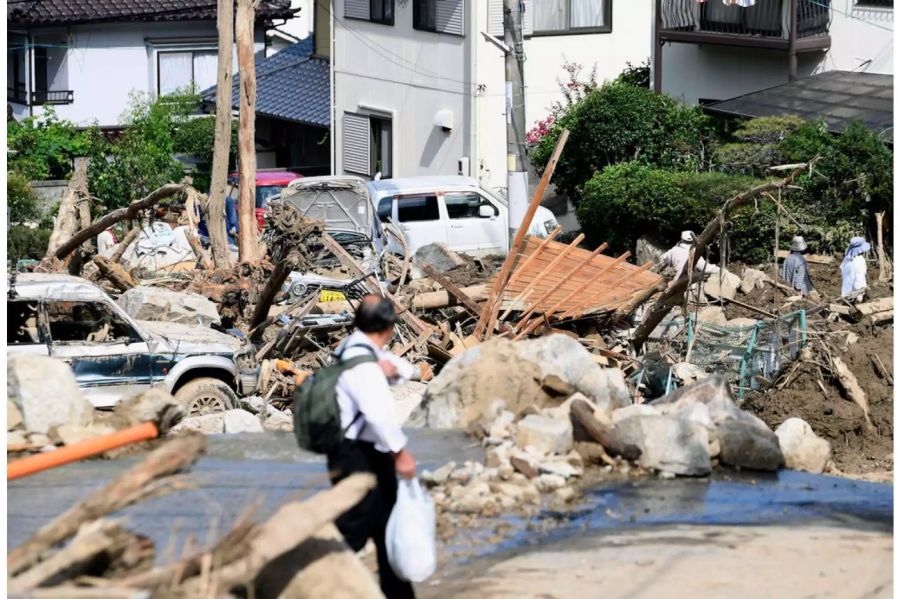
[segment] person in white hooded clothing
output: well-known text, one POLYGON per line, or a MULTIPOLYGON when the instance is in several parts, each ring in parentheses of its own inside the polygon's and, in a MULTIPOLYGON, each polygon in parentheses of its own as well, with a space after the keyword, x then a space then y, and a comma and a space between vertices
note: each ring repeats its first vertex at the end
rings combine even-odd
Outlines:
MULTIPOLYGON (((689 230, 682 232, 679 242, 660 257, 660 263, 667 267, 671 267, 675 272, 673 280, 677 280, 681 275, 688 260, 691 247, 694 241, 695 236, 693 232, 689 230)), ((705 261, 701 256, 696 263, 696 269, 703 270, 708 266, 705 261)))
POLYGON ((843 297, 852 301, 862 301, 867 287, 867 266, 864 255, 871 249, 870 243, 866 241, 864 237, 856 236, 851 239, 840 268, 842 280, 842 288, 841 293, 843 297))

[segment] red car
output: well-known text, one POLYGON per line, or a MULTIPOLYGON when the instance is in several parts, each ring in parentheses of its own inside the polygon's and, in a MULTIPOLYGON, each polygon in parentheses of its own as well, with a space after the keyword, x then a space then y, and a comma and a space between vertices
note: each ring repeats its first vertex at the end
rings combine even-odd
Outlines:
MULTIPOLYGON (((256 176, 255 213, 260 232, 263 230, 268 201, 273 197, 277 196, 291 181, 304 176, 300 174, 284 170, 258 170, 256 176)), ((239 196, 237 190, 239 183, 239 173, 229 173, 228 182, 234 189, 233 196, 236 200, 239 196)))

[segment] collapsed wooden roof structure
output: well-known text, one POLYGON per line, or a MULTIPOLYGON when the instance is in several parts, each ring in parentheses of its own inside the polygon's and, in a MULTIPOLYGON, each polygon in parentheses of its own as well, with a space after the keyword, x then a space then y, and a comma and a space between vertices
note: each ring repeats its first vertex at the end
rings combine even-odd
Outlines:
POLYGON ((506 320, 515 314, 515 323, 512 330, 517 338, 528 334, 543 322, 560 321, 611 312, 622 305, 636 294, 658 286, 663 279, 659 275, 648 271, 653 263, 637 266, 626 261, 631 252, 614 257, 601 254, 608 247, 605 243, 590 251, 576 247, 584 236, 580 236, 568 244, 555 241, 551 237, 543 240, 528 238, 516 259, 511 275, 500 296, 499 320, 506 320))

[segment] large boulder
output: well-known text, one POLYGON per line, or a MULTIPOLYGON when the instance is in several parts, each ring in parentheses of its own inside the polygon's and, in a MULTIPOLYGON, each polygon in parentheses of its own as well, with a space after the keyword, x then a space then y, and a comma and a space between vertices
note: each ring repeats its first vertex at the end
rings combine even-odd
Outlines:
POLYGON ((170 430, 173 433, 186 430, 200 432, 204 434, 220 434, 224 432, 224 412, 220 412, 185 418, 170 430))
POLYGON ((711 298, 719 298, 734 299, 740 286, 742 281, 740 277, 732 273, 725 268, 721 268, 719 271, 711 274, 704 283, 703 288, 704 292, 711 298))
POLYGON ((22 425, 23 421, 22 414, 16 405, 8 399, 7 402, 7 430, 12 430, 22 425))
POLYGON ((761 419, 740 409, 735 402, 729 385, 722 375, 717 374, 698 382, 682 387, 651 404, 662 412, 679 418, 705 424, 710 431, 712 445, 719 448, 719 458, 722 463, 737 467, 769 471, 778 469, 783 461, 777 437, 761 419), (706 409, 697 409, 700 404, 706 409))
POLYGON ((751 421, 732 419, 728 419, 717 424, 715 434, 721 447, 719 458, 721 463, 740 468, 765 471, 776 471, 785 463, 779 444, 778 437, 768 428, 760 427, 751 421))
POLYGON ((775 431, 787 468, 815 473, 822 473, 831 457, 831 448, 828 441, 816 435, 809 424, 801 418, 793 417, 784 421, 775 431))
POLYGON ((518 446, 522 448, 530 446, 535 448, 543 454, 565 454, 573 448, 573 432, 572 425, 569 419, 558 419, 532 414, 519 421, 517 426, 516 441, 518 446))
POLYGON ((666 248, 662 245, 655 242, 646 236, 642 236, 637 239, 635 251, 635 256, 637 264, 644 264, 648 262, 656 263, 660 261, 661 256, 666 252, 666 248))
POLYGON ((423 402, 409 419, 433 428, 469 428, 480 419, 495 416, 496 402, 518 416, 531 407, 540 408, 558 403, 540 384, 546 376, 554 375, 591 400, 601 409, 607 412, 632 403, 621 370, 600 367, 588 351, 577 341, 564 335, 550 335, 533 340, 518 341, 496 338, 468 349, 448 362, 437 377, 428 384, 423 402))
POLYGON ((751 294, 754 290, 765 288, 767 281, 771 281, 771 278, 763 271, 751 268, 745 268, 743 271, 741 280, 740 289, 745 294, 751 294))
POLYGON ((94 407, 84 396, 76 381, 73 371, 66 363, 49 357, 26 354, 8 356, 8 397, 21 411, 26 431, 47 434, 51 428, 65 424, 89 426, 94 416, 94 407))
POLYGON ((224 432, 228 434, 254 432, 265 432, 259 417, 247 411, 239 409, 232 409, 224 412, 224 418, 223 422, 224 428, 224 432))
POLYGON ((394 399, 394 410, 398 422, 412 427, 425 425, 421 422, 414 422, 410 420, 410 416, 422 402, 427 388, 427 384, 417 381, 409 381, 391 388, 394 399))
POLYGON ((161 321, 197 325, 208 327, 213 324, 221 323, 215 304, 207 298, 195 293, 173 291, 166 288, 142 285, 128 290, 119 297, 118 304, 133 318, 140 320, 161 321))
POLYGON ((668 416, 638 413, 616 422, 615 429, 616 435, 621 443, 635 445, 641 449, 640 466, 679 475, 698 476, 709 474, 711 470, 711 464, 709 452, 709 433, 705 427, 695 422, 668 416))
POLYGON ((452 269, 466 264, 465 260, 458 254, 442 243, 433 243, 420 247, 414 254, 416 264, 426 265, 430 266, 440 273, 445 273, 452 269))

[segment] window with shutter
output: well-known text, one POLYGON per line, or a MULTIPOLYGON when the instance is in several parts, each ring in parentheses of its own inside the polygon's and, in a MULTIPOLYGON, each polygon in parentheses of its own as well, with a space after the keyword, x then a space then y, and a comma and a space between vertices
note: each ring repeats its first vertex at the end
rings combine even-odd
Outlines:
POLYGON ((487 4, 488 12, 488 33, 502 39, 504 35, 503 10, 503 0, 488 0, 487 4))
MULTIPOLYGON (((464 0, 413 0, 413 29, 464 36, 464 0)), ((502 12, 502 0, 500 1, 502 12)))
POLYGON ((344 0, 344 18, 366 20, 372 22, 389 25, 394 25, 394 0, 344 0))
POLYGON ((436 0, 436 30, 441 33, 446 33, 460 36, 464 35, 463 26, 464 22, 463 9, 463 0, 436 0))
POLYGON ((368 176, 372 175, 370 160, 370 141, 371 137, 369 116, 345 112, 343 120, 343 147, 342 151, 343 171, 368 176))

